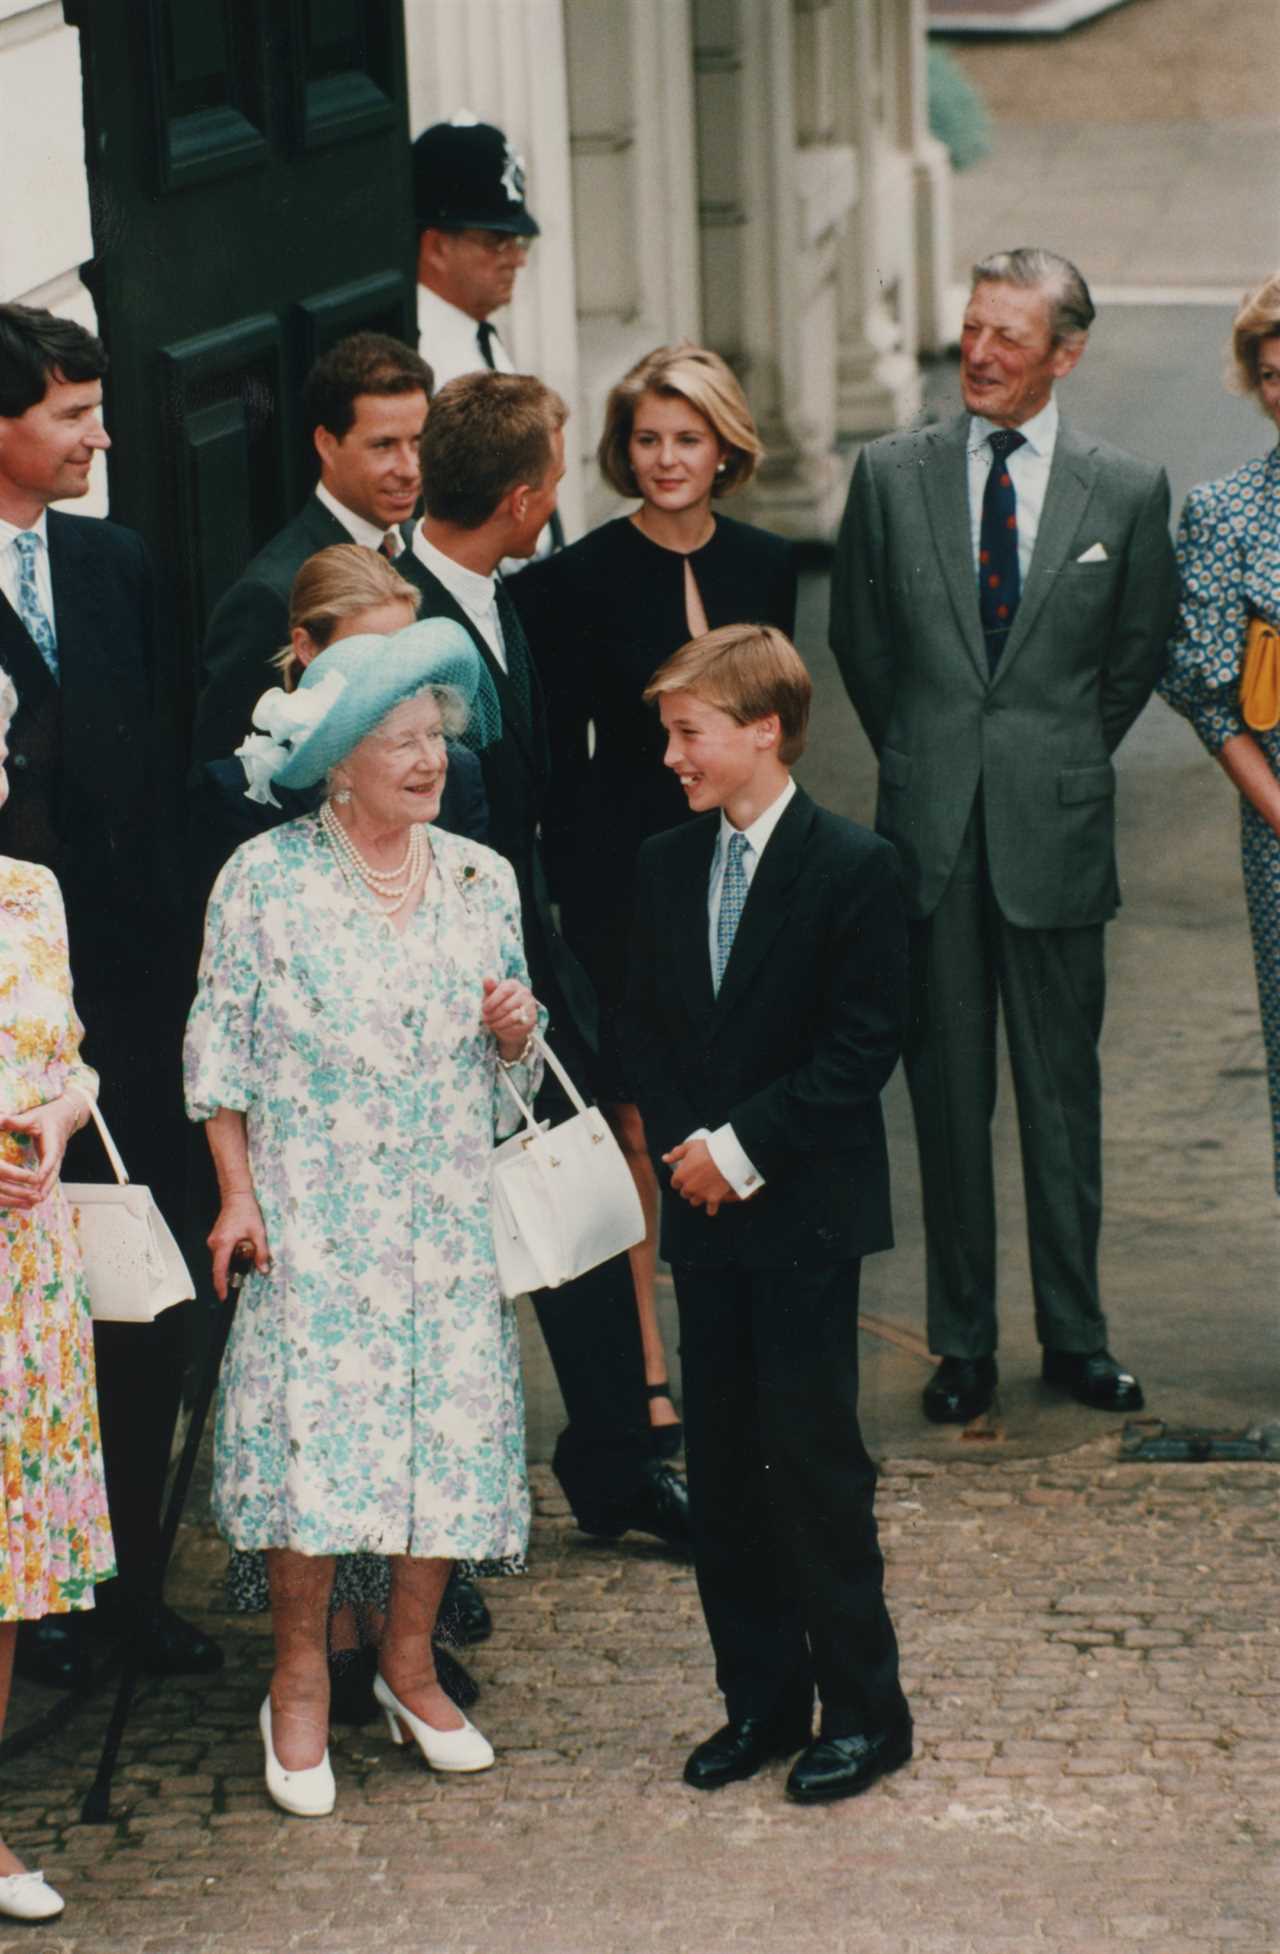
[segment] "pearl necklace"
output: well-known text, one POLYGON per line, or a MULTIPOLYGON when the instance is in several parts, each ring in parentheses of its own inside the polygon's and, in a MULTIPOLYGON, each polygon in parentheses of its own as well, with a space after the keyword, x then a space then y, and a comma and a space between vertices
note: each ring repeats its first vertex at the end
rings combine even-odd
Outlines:
POLYGON ((388 871, 379 871, 372 867, 345 831, 327 800, 321 808, 320 823, 333 849, 340 869, 353 893, 358 893, 358 885, 363 884, 379 901, 380 913, 391 918, 404 907, 430 865, 431 852, 422 826, 414 825, 410 829, 405 855, 400 864, 388 871))

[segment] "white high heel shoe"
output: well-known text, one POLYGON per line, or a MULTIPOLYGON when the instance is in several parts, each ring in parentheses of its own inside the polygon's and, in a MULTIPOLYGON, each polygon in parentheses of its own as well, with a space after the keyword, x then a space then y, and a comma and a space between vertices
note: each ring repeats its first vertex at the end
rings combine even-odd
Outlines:
POLYGON ((259 1724, 265 1750, 265 1780, 269 1795, 280 1808, 292 1815, 307 1817, 327 1816, 333 1811, 336 1800, 336 1787, 327 1747, 319 1764, 299 1770, 288 1771, 280 1764, 273 1747, 270 1696, 261 1705, 259 1724))
POLYGON ((496 1756, 488 1741, 463 1714, 462 1728, 454 1730, 441 1730, 423 1721, 406 1708, 393 1693, 379 1671, 373 1681, 373 1694, 384 1711, 391 1740, 397 1745, 405 1743, 404 1728, 409 1731, 425 1762, 433 1769, 443 1772, 478 1772, 492 1767, 496 1756))
POLYGON ((25 1871, 0 1878, 0 1916, 29 1921, 47 1920, 56 1917, 64 1910, 65 1900, 45 1881, 42 1871, 25 1871))

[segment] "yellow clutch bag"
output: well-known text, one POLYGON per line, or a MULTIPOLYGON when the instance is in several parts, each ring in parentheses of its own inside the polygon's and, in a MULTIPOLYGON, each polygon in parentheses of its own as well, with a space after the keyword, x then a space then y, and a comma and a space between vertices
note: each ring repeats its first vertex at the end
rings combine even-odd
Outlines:
POLYGON ((1280 723, 1280 631, 1261 618, 1255 617, 1250 620, 1246 633, 1240 693, 1242 715, 1247 725, 1255 731, 1270 731, 1280 723))

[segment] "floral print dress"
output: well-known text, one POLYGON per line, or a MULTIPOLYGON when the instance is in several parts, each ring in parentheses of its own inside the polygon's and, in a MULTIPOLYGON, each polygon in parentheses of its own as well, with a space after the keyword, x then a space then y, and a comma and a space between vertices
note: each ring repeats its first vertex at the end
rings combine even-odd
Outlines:
MULTIPOLYGON (((38 1208, 24 1211, 0 1206, 0 1620, 9 1623, 93 1607, 93 1586, 116 1572, 101 1455, 89 1300, 71 1216, 60 1184, 38 1208)), ((97 1075, 79 1060, 81 1029, 72 1004, 65 918, 58 884, 48 869, 0 856, 0 1111, 25 1112, 60 1096, 68 1083, 96 1095, 97 1075)), ((32 1165, 35 1149, 20 1136, 0 1131, 0 1153, 14 1164, 32 1165)))
MULTIPOLYGON (((499 1298, 490 1219, 488 1162, 498 1122, 510 1127, 513 1102, 498 1077, 496 1046, 479 1022, 485 976, 526 978, 514 876, 507 862, 482 845, 433 831, 434 866, 421 904, 402 935, 345 878, 317 816, 306 816, 248 842, 229 859, 210 898, 198 993, 188 1024, 185 1059, 188 1115, 205 1121, 221 1106, 245 1113, 250 1167, 271 1250, 271 1271, 245 1280, 224 1364, 215 1445, 214 1512, 234 1548, 290 1547, 310 1554, 403 1553, 511 1567, 522 1563, 530 1520, 515 1312, 499 1298)), ((536 1082, 530 1068, 514 1068, 513 1081, 527 1099, 536 1082)))

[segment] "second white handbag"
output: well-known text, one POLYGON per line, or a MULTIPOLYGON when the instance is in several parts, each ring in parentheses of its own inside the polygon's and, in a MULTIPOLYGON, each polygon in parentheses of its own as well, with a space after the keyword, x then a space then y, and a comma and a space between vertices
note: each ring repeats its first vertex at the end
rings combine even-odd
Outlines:
POLYGON ((556 1288, 642 1241, 645 1230, 640 1200, 623 1154, 599 1108, 588 1107, 559 1061, 540 1037, 535 1042, 575 1109, 573 1116, 555 1126, 538 1122, 504 1069, 503 1077, 525 1120, 524 1130, 497 1146, 492 1157, 492 1213, 494 1242, 501 1292, 507 1298, 544 1288, 556 1288))
POLYGON ((116 1177, 116 1183, 62 1183, 78 1234, 93 1317, 99 1321, 151 1323, 164 1309, 194 1296, 196 1291, 182 1254, 148 1187, 130 1184, 127 1171, 94 1099, 84 1094, 116 1177))

